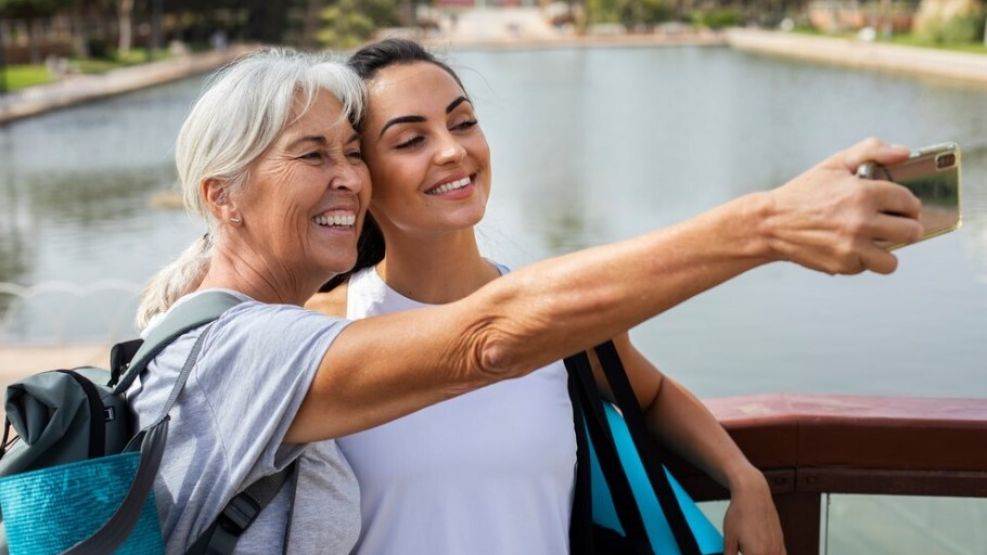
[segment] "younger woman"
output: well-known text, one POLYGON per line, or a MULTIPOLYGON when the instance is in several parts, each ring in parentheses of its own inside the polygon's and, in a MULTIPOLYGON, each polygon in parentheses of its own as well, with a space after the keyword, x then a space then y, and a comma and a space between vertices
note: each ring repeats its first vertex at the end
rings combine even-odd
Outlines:
MULTIPOLYGON (((435 405, 389 423, 337 440, 360 482, 363 525, 356 552, 422 554, 557 554, 567 552, 576 448, 564 366, 558 360, 523 378, 502 382, 435 405)), ((456 74, 412 41, 386 40, 359 50, 348 62, 368 85, 368 108, 361 126, 363 152, 374 186, 370 212, 360 243, 357 270, 333 280, 307 306, 353 319, 459 301, 506 273, 507 268, 481 257, 473 228, 483 216, 491 185, 490 153, 472 103, 456 74)), ((784 548, 778 519, 764 475, 751 465, 704 405, 677 383, 662 374, 621 334, 614 339, 652 431, 659 439, 705 470, 732 493, 724 525, 727 554, 742 548, 747 555, 783 553, 784 548)), ((848 181, 857 163, 834 158, 817 168, 828 168, 826 174, 815 174, 820 195, 835 191, 828 182, 848 181)), ((858 244, 868 259, 880 265, 890 263, 869 238, 858 244)), ((723 244, 715 235, 677 245, 684 252, 723 244)), ((797 247, 785 255, 817 270, 824 268, 797 247)), ((748 256, 754 243, 722 254, 740 261, 748 256)), ((872 266, 862 258, 857 262, 869 268, 890 271, 893 266, 872 266)), ((770 228, 771 220, 766 212, 754 216, 770 228)), ((594 310, 607 310, 610 303, 603 298, 594 310)), ((701 274, 685 288, 707 281, 701 274)), ((526 314, 513 315, 524 327, 526 314)))

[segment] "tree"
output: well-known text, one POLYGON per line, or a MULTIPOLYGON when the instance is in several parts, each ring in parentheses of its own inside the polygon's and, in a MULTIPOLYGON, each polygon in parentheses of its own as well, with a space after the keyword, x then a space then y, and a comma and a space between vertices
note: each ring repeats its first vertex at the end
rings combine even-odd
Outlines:
POLYGON ((132 43, 132 14, 134 6, 134 0, 118 0, 117 8, 118 18, 118 57, 125 57, 129 54, 132 43))
POLYGON ((339 48, 349 48, 354 47, 370 39, 374 31, 379 28, 398 25, 400 21, 399 12, 400 4, 399 0, 335 0, 322 11, 323 28, 319 35, 319 41, 324 45, 339 48))

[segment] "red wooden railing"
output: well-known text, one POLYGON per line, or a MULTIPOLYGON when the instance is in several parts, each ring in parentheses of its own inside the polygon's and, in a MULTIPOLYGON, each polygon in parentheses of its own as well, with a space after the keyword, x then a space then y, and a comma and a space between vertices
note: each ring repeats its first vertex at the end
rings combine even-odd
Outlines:
MULTIPOLYGON (((821 495, 829 493, 987 497, 987 399, 914 398, 779 394, 704 400, 753 463, 766 474, 782 521, 789 555, 817 555, 819 546, 821 495)), ((673 472, 697 500, 728 499, 727 491, 680 460, 671 462, 673 472)))

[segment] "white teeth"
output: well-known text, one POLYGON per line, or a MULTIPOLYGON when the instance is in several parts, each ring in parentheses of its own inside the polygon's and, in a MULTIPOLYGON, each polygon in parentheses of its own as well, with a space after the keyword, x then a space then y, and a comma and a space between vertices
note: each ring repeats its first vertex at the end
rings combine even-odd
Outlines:
POLYGON ((355 225, 356 217, 355 213, 335 213, 331 214, 325 214, 313 217, 313 221, 320 226, 335 227, 351 227, 355 225))
POLYGON ((465 187, 470 184, 471 180, 468 176, 456 181, 444 184, 428 191, 427 193, 434 195, 442 194, 447 192, 465 187))

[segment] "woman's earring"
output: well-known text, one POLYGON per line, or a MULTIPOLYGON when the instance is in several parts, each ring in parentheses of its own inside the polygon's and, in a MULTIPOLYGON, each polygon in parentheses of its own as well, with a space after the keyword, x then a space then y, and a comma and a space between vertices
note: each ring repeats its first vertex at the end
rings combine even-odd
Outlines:
POLYGON ((231 217, 229 220, 230 222, 234 224, 238 224, 242 223, 242 220, 238 217, 231 217))

